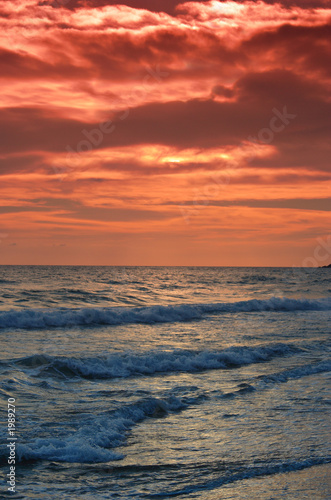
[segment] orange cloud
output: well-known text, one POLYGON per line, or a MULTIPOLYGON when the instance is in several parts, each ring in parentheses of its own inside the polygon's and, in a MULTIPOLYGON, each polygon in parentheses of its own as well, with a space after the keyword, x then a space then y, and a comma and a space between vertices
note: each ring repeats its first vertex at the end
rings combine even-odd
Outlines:
POLYGON ((128 0, 120 4, 108 0, 86 1, 0 0, 0 173, 2 201, 0 208, 0 232, 9 235, 0 247, 0 257, 4 263, 38 262, 77 263, 161 264, 292 265, 295 255, 303 256, 314 243, 314 238, 328 234, 330 171, 330 45, 331 9, 324 1, 290 2, 214 1, 196 2, 128 0), (19 244, 12 248, 12 237, 19 244), (268 250, 271 261, 264 260, 268 250), (245 252, 239 248, 245 241, 245 252))

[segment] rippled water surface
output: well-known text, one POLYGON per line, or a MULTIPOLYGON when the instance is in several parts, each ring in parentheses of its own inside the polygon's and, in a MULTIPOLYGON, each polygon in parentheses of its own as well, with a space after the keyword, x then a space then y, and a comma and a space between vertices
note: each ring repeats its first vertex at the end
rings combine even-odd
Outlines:
MULTIPOLYGON (((0 365, 2 407, 6 410, 8 397, 15 398, 17 422, 16 498, 93 499, 200 498, 204 500, 258 498, 326 499, 331 497, 328 479, 330 461, 330 359, 331 269, 235 268, 93 267, 0 266, 0 331, 2 346, 0 365)), ((8 472, 8 450, 4 444, 0 455, 4 477, 8 472)), ((7 442, 7 428, 2 426, 2 444, 7 442)), ((2 485, 2 495, 6 495, 6 478, 2 485)))

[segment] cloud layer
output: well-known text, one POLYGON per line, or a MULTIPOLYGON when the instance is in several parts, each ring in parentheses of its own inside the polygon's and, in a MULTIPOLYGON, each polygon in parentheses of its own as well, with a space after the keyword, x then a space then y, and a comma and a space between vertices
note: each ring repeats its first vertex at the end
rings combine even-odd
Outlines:
POLYGON ((121 4, 106 0, 91 1, 73 0, 0 0, 0 79, 1 91, 0 130, 0 177, 2 194, 0 232, 9 236, 0 244, 0 254, 4 263, 132 264, 299 265, 313 251, 317 237, 327 236, 330 186, 330 101, 331 10, 325 1, 237 2, 126 1, 121 4), (244 252, 243 241, 251 250, 244 252))

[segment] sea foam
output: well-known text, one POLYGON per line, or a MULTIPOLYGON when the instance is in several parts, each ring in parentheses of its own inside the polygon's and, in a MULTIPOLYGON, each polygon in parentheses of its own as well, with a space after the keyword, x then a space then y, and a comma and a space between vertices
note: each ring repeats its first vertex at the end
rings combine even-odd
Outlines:
POLYGON ((315 299, 296 299, 272 297, 264 300, 255 299, 235 302, 203 303, 193 304, 157 305, 141 307, 126 307, 82 308, 76 309, 60 308, 13 310, 0 312, 0 328, 21 328, 25 329, 34 328, 42 329, 53 327, 65 327, 97 325, 115 325, 135 323, 143 323, 148 324, 186 321, 200 319, 209 314, 272 311, 276 312, 289 311, 316 311, 331 310, 331 299, 327 298, 315 299))
POLYGON ((300 347, 290 344, 279 343, 260 346, 235 346, 215 351, 207 350, 199 351, 178 349, 170 351, 151 351, 139 353, 129 351, 120 353, 113 353, 96 357, 72 357, 41 355, 36 355, 14 360, 15 364, 29 371, 33 370, 35 376, 73 377, 78 376, 83 378, 96 379, 125 378, 134 376, 151 375, 156 373, 183 372, 195 372, 216 369, 225 369, 256 363, 268 361, 275 357, 295 354, 301 352, 300 347))
POLYGON ((106 411, 100 415, 91 417, 81 421, 77 430, 62 437, 42 437, 23 444, 19 443, 17 449, 19 461, 36 460, 52 460, 73 463, 92 463, 105 462, 122 459, 123 455, 112 450, 124 443, 127 434, 137 423, 149 418, 162 416, 168 413, 184 409, 194 402, 194 398, 186 401, 171 395, 162 399, 152 397, 146 398, 111 412, 106 411))

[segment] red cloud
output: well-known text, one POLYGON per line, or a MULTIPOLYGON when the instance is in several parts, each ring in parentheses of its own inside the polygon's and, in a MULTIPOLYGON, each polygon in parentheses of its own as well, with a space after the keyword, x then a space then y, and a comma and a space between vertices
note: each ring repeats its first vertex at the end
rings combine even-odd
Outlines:
POLYGON ((55 0, 50 2, 34 0, 0 0, 0 77, 1 91, 0 130, 0 169, 4 226, 37 235, 36 224, 48 229, 50 235, 66 227, 76 236, 79 227, 97 233, 99 227, 106 235, 112 231, 169 236, 175 240, 182 231, 183 222, 176 206, 189 199, 206 198, 213 176, 228 172, 228 182, 211 201, 210 206, 198 215, 202 244, 224 231, 235 242, 246 226, 258 230, 259 224, 270 226, 270 234, 280 235, 286 225, 304 224, 302 234, 313 234, 310 228, 317 222, 320 231, 327 227, 326 215, 310 214, 305 223, 294 211, 310 206, 310 212, 325 211, 328 193, 330 145, 330 40, 331 10, 323 0, 246 2, 180 2, 176 0, 127 0, 120 3, 104 0, 55 0), (59 198, 59 192, 64 200, 46 206, 38 202, 42 197, 59 198), (75 163, 68 163, 68 151, 74 152, 75 163), (219 227, 220 210, 228 222, 219 227), (272 207, 272 220, 263 212, 272 207))

